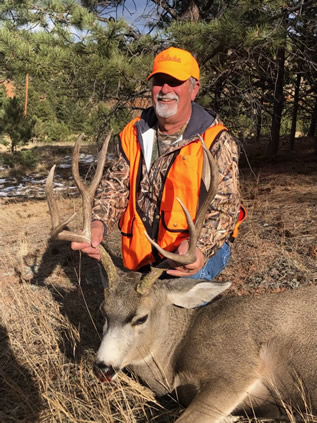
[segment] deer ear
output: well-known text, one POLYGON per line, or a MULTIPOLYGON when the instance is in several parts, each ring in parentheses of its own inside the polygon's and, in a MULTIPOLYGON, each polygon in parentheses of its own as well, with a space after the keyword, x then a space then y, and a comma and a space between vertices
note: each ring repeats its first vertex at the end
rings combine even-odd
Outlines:
POLYGON ((182 283, 180 284, 174 280, 172 284, 170 284, 168 294, 168 298, 172 304, 185 308, 193 308, 198 307, 210 302, 210 301, 223 292, 231 286, 230 282, 225 283, 209 282, 204 282, 194 281, 193 280, 194 284, 190 283, 188 279, 183 279, 178 281, 182 283))

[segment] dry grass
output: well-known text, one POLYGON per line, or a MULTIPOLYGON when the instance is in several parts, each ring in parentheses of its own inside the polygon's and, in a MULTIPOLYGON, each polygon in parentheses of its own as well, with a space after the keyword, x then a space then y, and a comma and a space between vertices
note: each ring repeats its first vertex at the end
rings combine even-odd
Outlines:
MULTIPOLYGON (((155 400, 151 392, 122 371, 118 380, 111 384, 101 384, 92 373, 92 365, 99 340, 101 325, 98 309, 103 293, 98 269, 94 262, 83 256, 81 260, 70 249, 68 243, 48 242, 50 222, 46 202, 39 201, 7 202, 1 199, 0 227, 0 423, 125 422, 172 422, 181 412, 181 407, 171 399, 160 403, 155 400)), ((254 167, 255 176, 245 167, 242 172, 242 186, 244 202, 248 210, 248 218, 241 230, 241 235, 234 245, 231 262, 219 278, 233 281, 232 291, 239 295, 292 288, 309 283, 317 283, 317 267, 316 221, 317 211, 316 164, 309 154, 292 161, 261 164, 254 167)), ((116 231, 107 242, 116 264, 120 264, 119 235, 116 231)), ((77 207, 78 199, 64 199, 61 204, 63 214, 71 215, 77 207)), ((304 421, 309 422, 317 421, 311 414, 308 406, 304 421)), ((294 422, 294 415, 289 410, 287 421, 294 422)))
POLYGON ((155 402, 151 392, 122 373, 117 383, 105 385, 100 384, 91 371, 94 353, 90 348, 77 361, 65 355, 66 348, 75 351, 80 338, 79 332, 61 312, 60 307, 48 290, 42 287, 22 283, 18 288, 11 284, 1 285, 1 365, 0 370, 2 378, 0 401, 0 422, 7 422, 72 422, 76 423, 94 421, 121 422, 134 422, 146 419, 150 409, 148 402, 155 402))
MULTIPOLYGON (((73 423, 86 422, 142 422, 149 421, 166 422, 174 420, 173 407, 178 414, 181 408, 177 403, 169 402, 169 411, 156 401, 151 391, 123 372, 113 384, 101 384, 92 371, 95 352, 100 341, 101 321, 98 321, 98 308, 101 302, 103 293, 95 263, 84 256, 80 264, 77 254, 72 253, 67 243, 54 242, 47 244, 49 236, 49 217, 46 202, 31 202, 2 204, 0 219, 2 236, 1 240, 0 327, 0 423, 26 422, 73 423)), ((78 204, 77 199, 61 201, 61 211, 71 215, 78 204)))

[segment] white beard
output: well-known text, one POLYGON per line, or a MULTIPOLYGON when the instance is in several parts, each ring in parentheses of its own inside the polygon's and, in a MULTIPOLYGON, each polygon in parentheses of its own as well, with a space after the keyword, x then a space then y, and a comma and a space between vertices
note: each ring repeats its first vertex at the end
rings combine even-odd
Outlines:
POLYGON ((156 99, 155 110, 157 116, 161 118, 168 118, 173 116, 177 113, 178 103, 178 97, 174 95, 172 96, 165 96, 157 95, 156 99), (161 101, 158 101, 161 99, 171 99, 176 100, 176 104, 174 101, 172 105, 168 103, 165 103, 161 101))

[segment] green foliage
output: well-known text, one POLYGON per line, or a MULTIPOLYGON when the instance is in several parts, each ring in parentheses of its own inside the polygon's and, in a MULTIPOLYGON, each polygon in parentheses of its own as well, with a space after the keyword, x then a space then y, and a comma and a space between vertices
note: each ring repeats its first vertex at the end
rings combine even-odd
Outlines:
MULTIPOLYGON (((130 99, 147 87, 145 82, 148 71, 149 54, 152 48, 152 38, 140 36, 135 42, 130 37, 130 27, 122 20, 99 24, 93 14, 71 1, 36 1, 31 12, 23 8, 21 4, 14 2, 5 2, 6 9, 2 5, 2 15, 10 10, 9 5, 21 19, 11 19, 9 12, 0 30, 0 62, 2 53, 7 75, 14 79, 20 99, 24 96, 24 79, 27 72, 30 77, 28 112, 34 122, 33 136, 40 141, 53 141, 63 139, 73 133, 85 132, 91 136, 102 129, 122 120, 122 107, 131 108, 130 99), (37 17, 37 31, 30 31, 30 26, 36 22, 37 17)), ((125 115, 129 115, 128 109, 125 115)))
MULTIPOLYGON (((296 4, 288 5, 279 0, 262 2, 246 0, 226 3, 226 10, 219 14, 214 6, 222 2, 213 2, 213 8, 207 21, 190 22, 176 21, 168 26, 169 41, 175 45, 187 48, 195 54, 201 66, 202 86, 199 102, 206 107, 216 110, 233 131, 243 137, 257 133, 258 117, 261 112, 262 133, 269 136, 270 126, 268 122, 272 121, 273 103, 284 99, 277 100, 276 89, 277 76, 279 71, 277 57, 278 49, 285 48, 285 74, 283 80, 285 100, 282 117, 281 133, 285 133, 290 127, 293 105, 292 72, 296 75, 299 64, 303 73, 302 81, 310 80, 316 69, 316 59, 313 55, 312 42, 316 42, 316 22, 312 24, 312 12, 310 8, 297 10, 293 13, 287 12, 287 7, 293 10, 296 4), (306 27, 310 27, 310 36, 306 32, 306 27)), ((314 101, 307 93, 302 82, 302 100, 310 104, 312 117, 314 101)), ((304 108, 299 107, 298 121, 303 118, 304 108)), ((205 11, 201 8, 202 15, 205 11)), ((312 82, 308 85, 312 88, 312 82)))
POLYGON ((16 97, 8 99, 4 102, 2 111, 0 119, 0 133, 4 134, 8 136, 10 140, 10 150, 13 152, 20 145, 26 144, 30 140, 32 136, 32 131, 34 124, 32 118, 24 117, 23 112, 23 108, 16 97))
POLYGON ((5 166, 11 168, 21 168, 24 170, 33 170, 37 166, 40 161, 41 157, 34 149, 30 150, 16 151, 13 154, 5 153, 0 154, 0 165, 5 166))
POLYGON ((256 132, 261 111, 263 133, 268 133, 274 103, 278 66, 276 56, 279 48, 285 47, 285 74, 283 81, 286 98, 281 131, 288 130, 292 112, 294 75, 300 70, 302 77, 301 93, 298 120, 305 122, 304 127, 309 127, 309 120, 314 112, 316 93, 316 5, 307 1, 299 8, 297 2, 245 0, 187 2, 152 2, 152 23, 160 23, 151 34, 141 34, 135 26, 130 25, 122 19, 109 19, 111 13, 122 1, 101 2, 97 1, 49 0, 20 1, 16 0, 3 0, 0 5, 0 76, 14 81, 19 105, 24 101, 25 79, 26 72, 30 77, 28 119, 9 111, 0 90, 0 107, 1 133, 9 133, 4 127, 3 115, 15 120, 19 123, 13 128, 19 133, 19 137, 11 130, 13 138, 13 148, 33 136, 40 141, 57 141, 84 131, 90 138, 98 140, 111 126, 116 134, 131 117, 136 100, 149 93, 146 78, 151 68, 153 57, 162 48, 173 45, 185 48, 195 54, 201 66, 202 87, 198 101, 206 107, 216 110, 235 133, 245 137, 256 132), (193 12, 196 18, 191 19, 189 12, 193 12), (159 26, 165 29, 161 34, 158 30, 159 26))
POLYGON ((69 135, 69 129, 67 125, 63 121, 59 122, 57 120, 53 120, 48 122, 38 121, 35 125, 33 133, 35 139, 41 141, 47 142, 62 141, 69 135))

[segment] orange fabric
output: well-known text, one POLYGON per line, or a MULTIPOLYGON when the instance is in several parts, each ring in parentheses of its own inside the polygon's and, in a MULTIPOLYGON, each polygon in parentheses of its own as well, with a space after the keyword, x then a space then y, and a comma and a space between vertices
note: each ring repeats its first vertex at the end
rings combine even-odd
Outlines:
POLYGON ((238 236, 239 228, 239 227, 244 220, 245 220, 247 216, 247 212, 244 206, 242 205, 240 205, 240 211, 237 223, 236 223, 233 231, 231 236, 233 239, 233 240, 238 236))
POLYGON ((171 76, 181 81, 185 81, 191 77, 193 77, 198 81, 200 77, 200 71, 199 66, 195 58, 191 54, 191 53, 185 50, 173 47, 171 47, 159 53, 154 59, 152 73, 148 76, 148 80, 154 75, 158 73, 163 73, 171 76))
POLYGON ((145 228, 141 218, 136 211, 136 181, 138 170, 140 165, 141 149, 137 139, 137 132, 135 124, 141 118, 139 117, 130 122, 123 130, 120 135, 123 150, 130 163, 130 189, 129 202, 126 210, 121 217, 119 224, 122 236, 122 253, 124 266, 129 269, 133 270, 149 263, 153 262, 152 247, 144 235, 145 228))
MULTIPOLYGON (((169 251, 175 250, 182 240, 188 238, 188 227, 185 216, 176 198, 180 198, 188 209, 194 221, 199 197, 203 159, 201 141, 197 139, 182 147, 168 173, 163 190, 159 219, 159 227, 157 241, 161 247, 169 251)), ((140 167, 141 149, 137 139, 136 129, 134 125, 138 118, 131 122, 120 134, 123 151, 130 162, 130 193, 128 206, 120 220, 120 227, 122 235, 122 253, 124 266, 132 270, 136 270, 141 267, 155 262, 151 245, 144 235, 145 227, 136 209, 137 180, 138 172, 140 167)), ((206 130, 203 137, 208 150, 218 134, 226 128, 222 125, 218 124, 206 130)))

